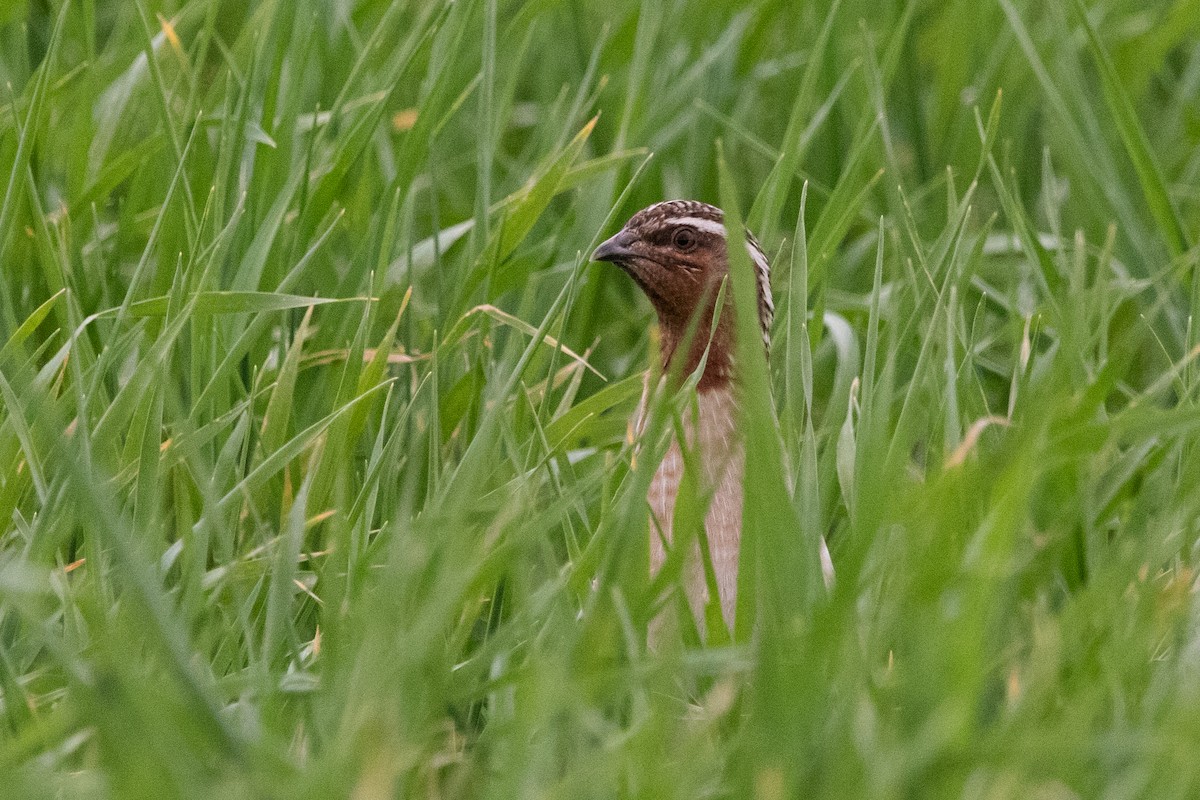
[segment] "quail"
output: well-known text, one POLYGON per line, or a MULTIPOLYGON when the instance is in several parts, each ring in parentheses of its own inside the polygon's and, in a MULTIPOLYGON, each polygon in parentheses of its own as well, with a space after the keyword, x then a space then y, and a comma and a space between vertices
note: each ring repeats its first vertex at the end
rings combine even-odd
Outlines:
MULTIPOLYGON (((712 496, 705 520, 705 534, 724 622, 732 631, 741 534, 744 454, 739 429, 732 300, 726 299, 717 313, 718 289, 728 272, 725 224, 721 209, 699 201, 673 200, 654 204, 636 213, 617 234, 601 244, 592 255, 592 261, 612 262, 629 275, 649 299, 657 315, 663 374, 690 376, 702 367, 693 414, 684 417, 683 432, 687 443, 699 457, 699 485, 712 496)), ((679 441, 674 437, 651 482, 647 498, 651 513, 650 567, 655 575, 665 562, 671 544, 673 512, 685 465, 679 441)), ((757 274, 758 313, 766 355, 773 315, 768 257, 748 230, 744 239, 757 274)), ((700 620, 710 596, 698 542, 684 560, 684 587, 692 614, 700 620)), ((827 585, 832 580, 832 565, 823 538, 820 543, 820 558, 827 585)))

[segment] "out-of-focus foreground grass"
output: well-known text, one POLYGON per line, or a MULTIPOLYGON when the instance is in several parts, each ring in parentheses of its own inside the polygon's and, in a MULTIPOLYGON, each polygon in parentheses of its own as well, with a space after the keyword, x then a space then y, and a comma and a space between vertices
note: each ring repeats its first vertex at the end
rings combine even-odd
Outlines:
POLYGON ((13 797, 1190 798, 1200 795, 1200 625, 1195 597, 1200 491, 1197 239, 1200 235, 1200 9, 1194 0, 872 2, 517 2, 510 0, 301 2, 10 0, 0 5, 0 794, 13 797), (636 457, 625 430, 650 356, 650 308, 622 274, 585 260, 595 242, 645 203, 680 195, 738 206, 773 257, 778 314, 770 369, 792 494, 752 493, 743 590, 759 616, 755 635, 721 648, 671 641, 648 653, 645 626, 668 588, 647 578, 644 489, 652 459, 636 457), (815 591, 807 554, 818 532, 827 535, 839 573, 833 593, 815 591))

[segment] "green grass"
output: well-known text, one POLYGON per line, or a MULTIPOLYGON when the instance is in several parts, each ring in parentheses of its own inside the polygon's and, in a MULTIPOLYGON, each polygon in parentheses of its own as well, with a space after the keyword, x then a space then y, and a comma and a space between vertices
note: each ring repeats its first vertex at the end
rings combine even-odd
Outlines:
POLYGON ((1200 249, 1200 9, 1194 0, 743 3, 507 0, 299 3, 0 1, 0 780, 11 797, 1190 798, 1200 795, 1200 607, 1195 597, 1200 545, 1200 249), (761 403, 750 419, 743 612, 757 615, 726 646, 644 645, 647 621, 669 587, 648 578, 645 490, 655 463, 626 434, 652 348, 650 307, 621 273, 585 255, 643 204, 678 195, 717 202, 746 219, 773 256, 777 319, 770 371, 747 370, 752 386, 773 384, 779 435, 761 403), (832 594, 820 590, 812 542, 826 534, 839 575, 832 594))

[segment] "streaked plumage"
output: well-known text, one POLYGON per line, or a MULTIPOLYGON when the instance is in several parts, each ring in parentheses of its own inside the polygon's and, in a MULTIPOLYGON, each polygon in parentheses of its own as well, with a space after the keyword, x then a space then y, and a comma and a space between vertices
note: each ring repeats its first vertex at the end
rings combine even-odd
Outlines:
MULTIPOLYGON (((659 319, 663 372, 667 374, 681 357, 681 375, 693 374, 708 353, 699 381, 695 412, 684 419, 684 438, 700 457, 702 489, 713 493, 704 524, 725 623, 733 628, 741 528, 744 455, 737 425, 737 394, 734 386, 732 300, 727 300, 713 327, 717 291, 728 270, 724 218, 720 209, 698 201, 674 200, 653 205, 635 214, 617 234, 596 248, 592 260, 613 262, 629 274, 650 299, 659 319), (698 328, 685 352, 677 352, 695 316, 698 328)), ((678 441, 673 439, 654 477, 647 497, 651 510, 651 570, 657 572, 664 562, 672 535, 672 517, 683 471, 683 455, 678 441)), ((773 313, 768 260, 755 239, 746 231, 746 245, 757 272, 759 318, 765 347, 769 347, 773 313)), ((693 612, 699 619, 709 596, 698 544, 685 563, 685 589, 693 612)), ((827 580, 832 578, 832 566, 822 540, 821 557, 827 580)))

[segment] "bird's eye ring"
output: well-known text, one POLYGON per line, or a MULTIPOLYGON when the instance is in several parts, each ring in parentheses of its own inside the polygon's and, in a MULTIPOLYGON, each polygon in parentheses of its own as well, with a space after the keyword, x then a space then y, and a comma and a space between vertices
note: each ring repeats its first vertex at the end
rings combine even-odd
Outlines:
POLYGON ((695 248, 698 243, 698 238, 695 230, 686 226, 677 228, 672 237, 672 242, 675 248, 681 252, 689 252, 695 248))

